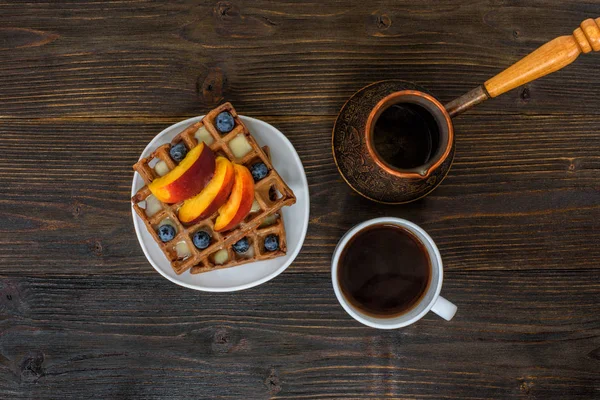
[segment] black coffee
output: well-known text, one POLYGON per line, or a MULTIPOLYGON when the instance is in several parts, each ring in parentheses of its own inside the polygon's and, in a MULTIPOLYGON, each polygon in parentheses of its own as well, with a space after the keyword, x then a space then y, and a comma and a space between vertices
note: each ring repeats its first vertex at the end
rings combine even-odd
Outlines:
POLYGON ((412 309, 426 293, 431 277, 431 267, 427 251, 423 243, 410 232, 399 226, 390 224, 381 224, 368 227, 358 233, 346 244, 339 261, 337 278, 342 292, 347 301, 365 313, 380 317, 395 317, 412 309))
POLYGON ((410 169, 423 165, 430 160, 435 153, 439 145, 439 127, 433 115, 426 109, 418 104, 408 103, 399 103, 389 107, 380 115, 375 124, 373 134, 374 147, 381 157, 389 164, 400 169, 410 169))

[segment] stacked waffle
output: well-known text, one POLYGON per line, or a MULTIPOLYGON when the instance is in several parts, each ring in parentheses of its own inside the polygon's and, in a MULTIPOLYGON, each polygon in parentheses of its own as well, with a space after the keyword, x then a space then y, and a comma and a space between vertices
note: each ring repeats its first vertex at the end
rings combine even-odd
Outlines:
POLYGON ((133 207, 169 261, 177 275, 189 270, 194 274, 282 256, 286 253, 285 229, 280 209, 295 203, 295 196, 273 167, 268 155, 269 148, 261 149, 239 117, 230 103, 225 103, 207 114, 202 120, 187 128, 173 139, 171 143, 160 146, 149 156, 138 161, 132 168, 143 178, 145 185, 132 198, 133 207))

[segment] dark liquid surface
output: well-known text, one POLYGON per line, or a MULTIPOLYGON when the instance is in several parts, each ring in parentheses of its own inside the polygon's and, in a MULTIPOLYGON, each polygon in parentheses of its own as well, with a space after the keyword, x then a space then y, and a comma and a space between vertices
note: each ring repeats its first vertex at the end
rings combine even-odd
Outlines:
POLYGON ((344 297, 353 305, 365 313, 380 317, 395 317, 412 309, 426 293, 431 277, 431 268, 426 248, 420 241, 404 228, 389 224, 382 224, 368 227, 358 233, 348 242, 341 255, 338 266, 338 281, 344 297))
POLYGON ((439 145, 439 128, 435 119, 429 111, 420 105, 409 103, 399 103, 391 106, 384 111, 376 121, 373 133, 373 142, 376 150, 387 163, 399 169, 411 169, 422 165, 429 161, 436 152, 439 145))

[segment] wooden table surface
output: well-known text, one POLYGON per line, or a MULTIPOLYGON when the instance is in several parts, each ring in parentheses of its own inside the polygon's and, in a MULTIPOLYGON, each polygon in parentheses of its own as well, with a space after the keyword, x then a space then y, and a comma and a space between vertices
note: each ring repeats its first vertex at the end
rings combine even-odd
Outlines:
POLYGON ((588 53, 563 70, 483 104, 456 119, 456 158, 446 181, 427 198, 405 206, 380 206, 356 195, 339 176, 330 151, 331 131, 337 113, 351 93, 378 79, 405 79, 425 86, 444 103, 465 93, 550 39, 572 32, 584 18, 600 16, 600 1, 304 1, 253 1, 171 2, 98 0, 91 2, 0 2, 0 251, 0 399, 93 398, 349 398, 588 399, 600 397, 600 53, 588 53), (149 140, 170 124, 205 112, 224 100, 232 101, 240 113, 268 121, 287 135, 303 160, 310 186, 311 214, 307 239, 299 256, 286 272, 262 286, 237 293, 205 294, 177 286, 158 275, 143 255, 132 227, 130 199, 131 167, 149 140), (438 244, 446 267, 443 295, 457 304, 459 314, 449 323, 431 314, 404 330, 380 331, 362 326, 347 315, 336 300, 330 281, 330 256, 339 237, 355 223, 378 216, 404 217, 424 227, 438 244))

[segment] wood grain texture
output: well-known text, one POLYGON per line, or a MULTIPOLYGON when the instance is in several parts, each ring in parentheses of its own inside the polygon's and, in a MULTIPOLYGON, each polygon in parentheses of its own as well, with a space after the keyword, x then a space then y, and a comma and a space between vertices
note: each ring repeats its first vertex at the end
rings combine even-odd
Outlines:
MULTIPOLYGON (((148 116, 178 116, 197 112, 199 103, 212 107, 222 98, 235 101, 235 105, 246 112, 273 115, 336 115, 345 100, 358 89, 377 80, 402 78, 422 85, 447 102, 484 82, 552 38, 570 33, 585 18, 598 15, 598 6, 592 3, 549 1, 535 7, 526 1, 468 2, 440 1, 398 2, 301 2, 260 0, 252 2, 215 1, 196 4, 184 2, 158 3, 148 1, 53 2, 15 4, 0 2, 4 59, 0 66, 1 117, 64 116, 148 116)), ((536 101, 534 112, 564 111, 599 113, 593 102, 597 95, 589 89, 600 85, 596 57, 583 57, 572 67, 530 84, 529 98, 536 101)), ((478 110, 522 112, 517 91, 498 103, 482 105, 478 110)))
MULTIPOLYGON (((587 128, 600 123, 598 116, 523 116, 467 115, 456 120, 457 148, 454 164, 443 184, 426 199, 400 207, 376 205, 355 194, 343 181, 334 165, 330 150, 330 132, 334 118, 259 117, 276 126, 287 135, 298 150, 307 174, 312 202, 309 234, 303 251, 289 272, 326 272, 337 240, 347 229, 364 219, 385 215, 407 218, 421 225, 432 234, 443 253, 448 269, 563 268, 592 267, 600 264, 600 222, 589 215, 600 212, 598 133, 587 128), (566 235, 553 229, 557 224, 570 233, 566 235)), ((0 150, 4 156, 0 161, 0 174, 9 188, 1 202, 3 239, 0 243, 0 274, 21 274, 24 267, 31 274, 54 273, 59 266, 62 274, 80 274, 83 268, 94 274, 154 274, 142 254, 130 223, 130 186, 133 173, 131 167, 149 140, 176 119, 152 123, 135 121, 26 121, 18 119, 0 121, 0 150), (37 262, 39 254, 51 253, 52 257, 41 264, 37 262), (111 153, 104 151, 107 146, 117 146, 111 153), (44 175, 30 173, 36 169, 43 169, 44 175), (30 149, 24 156, 22 148, 30 149)))
POLYGON ((81 277, 76 280, 63 277, 5 279, 0 302, 4 313, 0 371, 0 394, 20 393, 38 399, 51 391, 79 399, 92 391, 97 397, 189 398, 221 396, 233 398, 308 397, 404 396, 418 398, 507 398, 525 396, 545 398, 557 394, 592 398, 595 393, 600 334, 597 318, 598 285, 594 282, 596 271, 588 270, 556 273, 551 270, 532 272, 453 273, 446 281, 445 293, 455 298, 462 313, 441 328, 436 316, 427 316, 419 324, 400 331, 382 332, 355 324, 338 305, 326 274, 287 274, 261 287, 233 294, 204 294, 174 287, 155 274, 141 279, 134 277, 81 277))
POLYGON ((590 53, 563 70, 479 106, 455 119, 456 155, 451 171, 440 187, 425 199, 403 206, 380 206, 356 195, 340 178, 331 155, 331 131, 336 115, 346 99, 360 87, 381 79, 405 79, 425 86, 445 103, 471 89, 553 38, 570 33, 583 19, 600 15, 598 1, 349 1, 184 1, 0 2, 0 222, 0 399, 153 398, 272 398, 589 399, 600 397, 600 153, 599 53, 590 53), (305 166, 311 193, 311 221, 302 253, 284 274, 263 286, 238 293, 210 294, 183 289, 161 278, 146 261, 134 235, 129 198, 133 164, 149 140, 168 125, 205 112, 226 98, 240 113, 265 120, 279 128, 294 144, 305 166), (407 329, 386 332, 363 327, 347 316, 334 297, 329 272, 331 254, 342 233, 361 220, 386 215, 407 218, 426 229, 439 246, 446 267, 443 295, 458 305, 458 315, 447 324, 433 314, 407 329))
MULTIPOLYGON (((485 82, 485 88, 489 95, 493 98, 525 84, 559 70, 574 62, 580 54, 589 52, 593 50, 600 50, 600 24, 591 18, 586 20, 570 35, 565 35, 552 40, 490 79, 485 82)), ((600 17, 596 20, 600 21, 600 17)))

